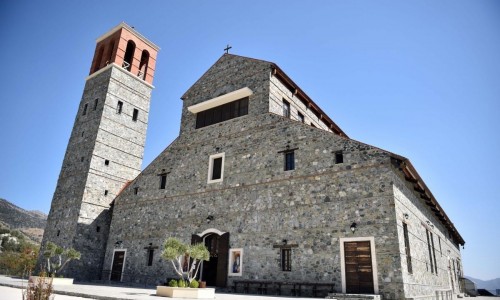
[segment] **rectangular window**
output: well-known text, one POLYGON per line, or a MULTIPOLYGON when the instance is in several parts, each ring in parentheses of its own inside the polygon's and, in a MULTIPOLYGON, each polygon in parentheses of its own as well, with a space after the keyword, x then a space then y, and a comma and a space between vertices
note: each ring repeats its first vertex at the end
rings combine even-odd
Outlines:
POLYGON ((104 192, 104 196, 107 196, 108 194, 108 190, 105 190, 104 192))
POLYGON ((434 273, 434 265, 432 253, 430 238, 430 233, 428 229, 426 229, 426 234, 428 247, 429 259, 430 263, 430 267, 431 273, 434 273))
POLYGON ((82 115, 86 115, 88 106, 87 102, 84 106, 83 110, 82 115))
POLYGON ((135 187, 134 190, 134 194, 137 195, 139 190, 139 187, 135 187))
POLYGON ((403 223, 404 238, 405 248, 407 263, 407 268, 409 273, 412 273, 412 265, 410 247, 409 238, 407 224, 405 223, 403 223))
POLYGON ((440 255, 442 258, 442 253, 441 240, 440 236, 438 236, 438 239, 440 251, 440 255))
POLYGON ((106 159, 104 163, 105 163, 105 166, 109 166, 110 161, 106 159))
POLYGON ((291 271, 291 249, 289 248, 282 248, 281 251, 281 270, 284 271, 291 271))
POLYGON ((57 236, 60 236, 60 230, 57 230, 57 236))
POLYGON ((213 160, 212 177, 211 179, 214 180, 221 179, 222 167, 222 157, 218 157, 220 158, 216 158, 213 160))
POLYGON ((284 100, 283 101, 283 116, 287 118, 290 118, 290 103, 288 101, 284 100))
POLYGON ((209 159, 209 168, 208 179, 207 183, 221 182, 223 179, 224 169, 224 165, 225 153, 221 153, 219 154, 211 155, 209 159))
POLYGON ((295 169, 295 164, 294 151, 287 151, 289 152, 284 152, 284 160, 285 158, 284 165, 284 170, 286 171, 295 169))
POLYGON ((222 122, 248 114, 248 104, 250 98, 246 97, 241 99, 228 103, 209 109, 200 112, 196 114, 196 129, 204 127, 222 122))
POLYGON ((341 151, 337 151, 335 154, 335 164, 339 164, 343 163, 343 152, 341 151))
POLYGON ((434 264, 434 269, 437 276, 438 273, 437 262, 436 260, 435 249, 433 236, 432 232, 429 232, 430 236, 432 251, 433 258, 434 264))
POLYGON ((137 110, 139 109, 134 109, 133 112, 132 120, 135 121, 137 121, 139 111, 137 110))
POLYGON ((166 185, 167 173, 163 173, 159 175, 160 177, 160 189, 165 189, 166 187, 166 185))
POLYGON ((121 114, 123 109, 123 103, 122 101, 118 101, 117 107, 116 110, 117 114, 121 114))
POLYGON ((455 280, 458 280, 458 277, 456 271, 455 265, 455 261, 456 260, 452 259, 453 273, 455 277, 455 280))
POLYGON ((100 232, 100 226, 96 226, 96 232, 100 232))
POLYGON ((97 109, 98 103, 98 98, 96 98, 94 102, 93 110, 95 111, 97 109))
POLYGON ((154 253, 154 249, 149 249, 148 252, 148 261, 147 265, 150 266, 152 266, 153 262, 154 253))
POLYGON ((305 121, 304 115, 302 113, 298 112, 298 118, 301 123, 304 123, 305 121))

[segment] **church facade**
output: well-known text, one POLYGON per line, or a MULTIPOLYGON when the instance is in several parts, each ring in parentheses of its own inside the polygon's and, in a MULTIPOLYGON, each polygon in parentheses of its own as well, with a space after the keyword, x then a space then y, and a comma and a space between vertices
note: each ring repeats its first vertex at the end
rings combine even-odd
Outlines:
POLYGON ((180 135, 144 169, 140 171, 155 63, 158 47, 125 24, 120 24, 98 40, 95 57, 82 99, 52 204, 44 240, 73 247, 82 252, 82 260, 69 269, 68 274, 82 280, 100 279, 155 284, 175 276, 169 263, 161 258, 162 243, 167 237, 174 236, 184 241, 205 243, 210 252, 210 261, 203 263, 200 276, 209 286, 228 287, 236 280, 333 283, 337 293, 378 294, 385 299, 434 299, 459 293, 462 268, 459 246, 466 243, 407 158, 352 139, 274 63, 225 53, 181 98, 183 102, 180 135), (94 117, 88 120, 89 104, 97 103, 94 117), (127 48, 131 41, 135 47, 127 61, 127 48), (90 134, 86 140, 81 140, 82 131, 90 134))

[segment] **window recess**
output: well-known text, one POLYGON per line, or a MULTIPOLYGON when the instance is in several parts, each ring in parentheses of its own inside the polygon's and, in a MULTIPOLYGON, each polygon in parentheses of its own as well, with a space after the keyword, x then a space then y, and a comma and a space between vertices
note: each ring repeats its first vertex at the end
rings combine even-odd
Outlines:
POLYGON ((210 156, 209 159, 208 178, 207 183, 212 183, 221 182, 223 181, 224 171, 224 167, 225 153, 218 153, 220 154, 215 154, 210 156))
POLYGON ((249 98, 247 97, 228 103, 200 112, 196 114, 196 129, 204 127, 222 122, 248 114, 248 103, 249 98))

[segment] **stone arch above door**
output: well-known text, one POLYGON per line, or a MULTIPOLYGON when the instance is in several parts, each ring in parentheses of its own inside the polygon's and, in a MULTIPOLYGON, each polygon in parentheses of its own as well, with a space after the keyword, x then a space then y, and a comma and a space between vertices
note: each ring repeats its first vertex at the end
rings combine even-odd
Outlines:
POLYGON ((203 237, 210 233, 214 233, 220 236, 221 236, 226 233, 214 228, 210 228, 208 229, 207 229, 201 233, 197 234, 196 235, 200 237, 203 237))

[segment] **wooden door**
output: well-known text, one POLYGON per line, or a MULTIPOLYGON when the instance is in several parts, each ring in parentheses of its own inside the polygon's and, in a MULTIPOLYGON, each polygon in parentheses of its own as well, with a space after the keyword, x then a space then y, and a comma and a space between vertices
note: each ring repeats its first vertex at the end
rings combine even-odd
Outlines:
POLYGON ((114 254, 110 278, 111 281, 121 281, 125 255, 125 251, 115 251, 114 254))
POLYGON ((229 249, 229 233, 225 233, 220 236, 218 246, 218 260, 217 264, 216 287, 226 287, 227 283, 228 271, 229 249))
POLYGON ((346 289, 346 293, 361 294, 374 294, 373 270, 372 266, 371 247, 369 241, 359 241, 357 242, 344 242, 345 267, 346 289))
POLYGON ((229 233, 225 233, 220 236, 215 233, 209 233, 202 238, 196 235, 192 235, 192 243, 199 243, 203 241, 210 253, 210 257, 209 261, 203 261, 202 270, 200 273, 201 280, 206 281, 207 286, 226 287, 227 285, 229 250, 229 233))

